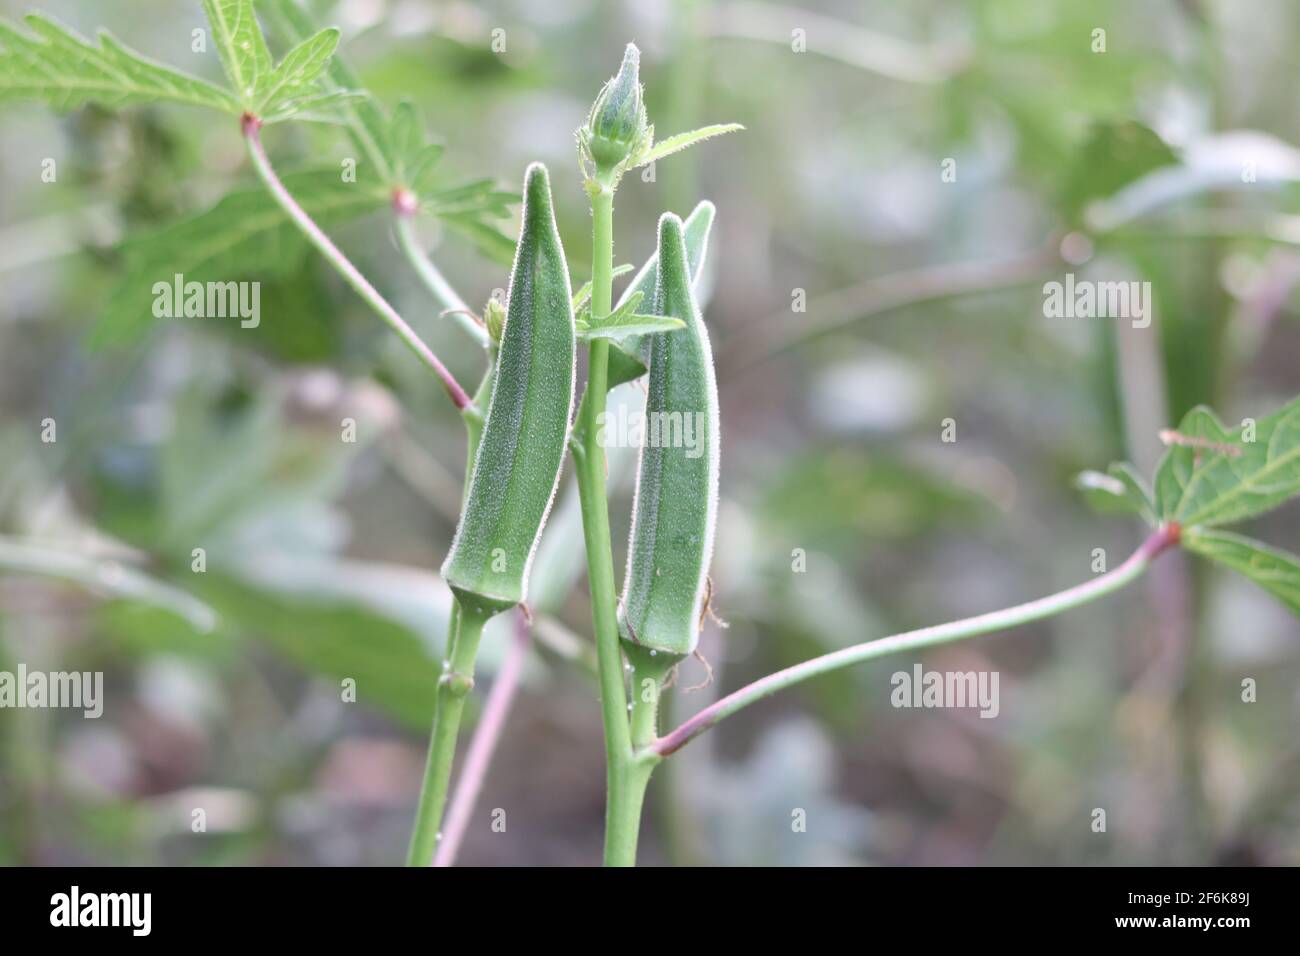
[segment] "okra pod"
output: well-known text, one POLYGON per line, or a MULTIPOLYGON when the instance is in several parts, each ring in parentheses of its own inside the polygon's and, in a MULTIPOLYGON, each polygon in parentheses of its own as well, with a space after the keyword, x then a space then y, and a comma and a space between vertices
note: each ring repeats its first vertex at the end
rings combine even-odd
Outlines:
MULTIPOLYGON (((697 287, 706 259, 708 243, 715 212, 714 204, 706 200, 699 203, 684 222, 685 245, 693 290, 698 291, 697 287)), ((647 372, 649 336, 629 336, 609 351, 607 388, 612 388, 641 377, 647 372)), ((651 256, 631 281, 615 306, 615 311, 639 292, 648 308, 653 305, 657 273, 658 253, 651 256)))
POLYGON ((619 617, 621 636, 629 645, 672 656, 684 656, 696 649, 716 523, 719 464, 719 419, 716 383, 709 339, 694 296, 682 220, 667 213, 660 220, 653 314, 682 319, 684 329, 648 336, 649 373, 646 418, 634 503, 627 569, 619 617))
POLYGON ((528 572, 557 486, 571 419, 575 379, 576 343, 569 274, 553 212, 546 167, 534 163, 525 176, 523 221, 511 278, 494 385, 460 523, 441 573, 462 603, 493 614, 525 600, 528 572))

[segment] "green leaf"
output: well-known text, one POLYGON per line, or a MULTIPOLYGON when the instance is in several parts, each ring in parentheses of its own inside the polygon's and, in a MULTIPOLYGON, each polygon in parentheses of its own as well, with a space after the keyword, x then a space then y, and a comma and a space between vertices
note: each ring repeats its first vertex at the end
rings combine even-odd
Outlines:
POLYGON ((288 101, 299 100, 318 92, 316 86, 339 42, 339 30, 329 27, 303 41, 289 51, 274 70, 260 78, 256 93, 257 101, 254 111, 260 118, 288 101))
MULTIPOLYGON (((378 179, 390 186, 395 185, 394 173, 389 160, 388 130, 389 122, 382 109, 373 99, 366 97, 342 105, 340 113, 359 152, 373 164, 378 179)), ((297 44, 309 38, 316 30, 316 26, 295 0, 261 0, 258 6, 280 38, 288 43, 297 44)), ((361 83, 338 55, 329 60, 324 75, 318 83, 327 92, 355 91, 361 89, 361 83)))
POLYGON ((507 266, 511 264, 514 258, 515 242, 494 225, 483 221, 477 214, 445 214, 439 217, 449 228, 461 234, 483 254, 494 261, 507 266))
POLYGON ((216 612, 202 601, 190 594, 119 561, 90 556, 73 549, 54 547, 44 542, 0 536, 0 571, 55 578, 80 585, 89 591, 103 596, 137 602, 166 610, 184 619, 197 630, 210 633, 218 622, 216 612))
POLYGON ((632 168, 643 166, 680 151, 705 140, 734 131, 745 129, 741 124, 731 123, 729 124, 716 124, 673 135, 654 145, 637 159, 632 168))
POLYGON ((267 125, 290 119, 301 121, 331 123, 346 125, 347 120, 341 109, 358 100, 366 98, 367 94, 357 91, 341 91, 321 92, 294 99, 284 100, 272 111, 262 114, 263 125, 267 125))
POLYGON ((1155 504, 1152 493, 1146 483, 1129 463, 1113 463, 1106 473, 1086 470, 1076 477, 1076 486, 1082 490, 1090 505, 1100 512, 1109 513, 1128 513, 1140 515, 1151 526, 1157 525, 1155 504))
POLYGON ((1155 170, 1178 163, 1178 156, 1153 130, 1133 120, 1097 122, 1089 131, 1087 138, 1078 148, 1072 165, 1063 178, 1061 201, 1066 216, 1073 223, 1081 223, 1090 202, 1108 199, 1130 183, 1155 170))
MULTIPOLYGON (((250 276, 289 275, 301 267, 308 247, 304 237, 265 190, 259 187, 232 192, 206 212, 147 234, 130 238, 123 243, 124 266, 121 278, 110 295, 106 311, 90 337, 91 346, 123 344, 135 339, 154 320, 155 284, 182 275, 185 282, 234 281, 250 276)), ((373 183, 343 183, 336 169, 291 173, 284 177, 286 187, 309 214, 323 226, 334 225, 386 206, 387 192, 373 183)))
POLYGON ((684 321, 676 317, 640 314, 636 312, 643 299, 643 293, 636 292, 623 301, 611 314, 597 318, 591 317, 588 310, 578 322, 577 339, 584 341, 600 338, 620 340, 632 335, 642 335, 676 330, 685 326, 684 321))
POLYGON ((23 34, 13 24, 0 19, 0 99, 36 99, 62 111, 91 103, 114 107, 164 102, 206 107, 237 115, 240 106, 228 92, 197 78, 154 62, 125 47, 106 32, 99 33, 97 46, 54 21, 39 14, 28 15, 24 20, 34 37, 23 34))
POLYGON ((1300 492, 1300 399, 1296 399, 1274 414, 1229 432, 1208 408, 1198 407, 1187 413, 1177 430, 1161 434, 1170 446, 1157 467, 1155 482, 1157 512, 1162 521, 1176 521, 1185 527, 1222 525, 1250 518, 1276 507, 1300 492))
POLYGON ((1294 613, 1300 616, 1300 560, 1297 556, 1243 536, 1228 532, 1200 529, 1193 529, 1183 534, 1182 543, 1187 549, 1220 563, 1241 573, 1277 597, 1294 613))
MULTIPOLYGON (((684 222, 686 249, 693 287, 698 299, 698 286, 706 258, 709 236, 715 213, 715 206, 710 201, 701 201, 684 222)), ((609 352, 608 385, 610 389, 646 374, 647 366, 648 340, 632 334, 609 352)), ((653 300, 658 262, 657 252, 649 258, 621 296, 616 307, 621 306, 631 297, 639 293, 648 300, 653 300)))
POLYGON ((204 0, 203 5, 212 30, 218 53, 228 80, 244 108, 255 112, 259 90, 272 72, 272 62, 270 52, 256 18, 253 0, 204 0))
MULTIPOLYGON (((586 304, 590 297, 592 289, 592 283, 589 279, 574 293, 572 301, 573 308, 576 312, 586 304)), ((611 270, 611 278, 616 278, 633 270, 632 264, 621 264, 611 270)))
MULTIPOLYGON (((449 228, 467 238, 481 253, 503 265, 510 265, 514 256, 515 242, 491 221, 510 216, 510 207, 519 202, 518 194, 497 189, 495 183, 487 180, 440 189, 437 167, 443 153, 442 145, 428 141, 416 109, 409 103, 400 103, 389 117, 372 98, 367 97, 332 103, 340 122, 344 123, 361 154, 373 165, 379 179, 391 190, 401 188, 415 195, 422 210, 441 219, 449 228)), ((258 6, 282 40, 299 45, 312 36, 316 26, 295 0, 261 0, 258 6)), ((319 83, 320 90, 338 93, 358 91, 362 85, 338 55, 330 57, 319 83)))
POLYGON ((603 338, 619 341, 628 337, 675 331, 685 327, 685 323, 681 320, 669 317, 631 313, 620 318, 579 329, 578 338, 584 341, 603 338))

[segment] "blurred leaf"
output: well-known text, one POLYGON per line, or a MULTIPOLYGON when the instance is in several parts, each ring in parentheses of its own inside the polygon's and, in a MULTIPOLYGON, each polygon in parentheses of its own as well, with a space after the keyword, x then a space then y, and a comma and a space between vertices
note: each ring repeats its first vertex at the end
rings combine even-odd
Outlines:
POLYGON ((440 218, 450 229, 461 234, 467 239, 485 256, 501 265, 509 266, 513 261, 515 242, 495 226, 485 223, 477 214, 444 214, 440 218))
POLYGON ((1128 513, 1140 515, 1148 524, 1156 525, 1156 510, 1152 492, 1130 463, 1112 463, 1106 473, 1086 471, 1077 476, 1076 486, 1082 490, 1089 504, 1098 511, 1105 513, 1128 513))
MULTIPOLYGON (((103 315, 90 336, 92 346, 126 344, 136 339, 153 320, 156 282, 173 283, 173 276, 182 275, 185 282, 234 281, 253 275, 287 275, 299 271, 308 248, 306 240, 267 191, 259 187, 231 192, 208 211, 144 235, 127 238, 122 247, 126 267, 110 295, 103 315)), ((343 183, 337 169, 291 173, 284 177, 286 187, 321 226, 335 225, 384 207, 388 197, 372 182, 343 183)))
POLYGON ((1086 214, 1089 229, 1104 231, 1115 229, 1153 211, 1181 200, 1217 190, 1242 190, 1257 192, 1265 185, 1276 185, 1300 181, 1300 150, 1275 136, 1251 130, 1236 130, 1200 139, 1189 146, 1176 164, 1156 169, 1128 184, 1106 200, 1095 204, 1086 214))
POLYGON ((384 711, 414 729, 427 733, 441 670, 439 661, 412 631, 384 617, 347 604, 328 605, 318 601, 284 599, 209 573, 202 592, 205 598, 218 608, 227 627, 242 635, 262 641, 305 670, 340 680, 356 680, 357 703, 384 711))
POLYGON ((1086 209, 1092 201, 1109 197, 1125 186, 1155 169, 1176 164, 1179 160, 1171 148, 1151 129, 1133 120, 1116 122, 1099 122, 1093 126, 1087 139, 1076 152, 1076 158, 1064 181, 1061 199, 1063 211, 1071 223, 1079 225, 1086 209))
POLYGON ((1300 616, 1300 560, 1297 556, 1246 537, 1232 533, 1197 528, 1189 530, 1182 538, 1183 545, 1189 550, 1209 558, 1241 573, 1277 597, 1294 613, 1300 616))
POLYGON ((339 30, 329 27, 304 40, 288 52, 275 69, 259 78, 255 94, 254 113, 265 120, 267 115, 285 111, 288 104, 310 98, 313 94, 339 96, 341 91, 320 91, 316 86, 339 42, 339 30))
MULTIPOLYGON (((498 189, 493 180, 482 180, 450 187, 439 187, 436 167, 443 154, 443 147, 428 140, 414 105, 402 101, 389 116, 370 98, 339 104, 339 115, 359 149, 370 159, 388 190, 403 189, 415 196, 422 210, 440 218, 448 227, 466 237, 481 252, 498 263, 508 264, 513 260, 514 242, 490 220, 509 216, 509 207, 518 202, 518 194, 498 189)), ((315 29, 311 19, 294 0, 268 0, 260 6, 284 39, 301 44, 315 29)), ((338 56, 331 58, 321 87, 338 91, 359 91, 360 83, 338 56)))
POLYGON ((213 32, 218 54, 229 82, 246 110, 255 110, 257 94, 272 71, 271 56, 255 14, 253 0, 203 0, 204 9, 213 32))
POLYGON ((769 527, 797 536, 797 541, 818 541, 823 549, 862 556, 864 539, 897 540, 977 518, 987 505, 983 499, 926 468, 859 447, 847 446, 835 448, 808 448, 790 463, 765 490, 760 507, 763 520, 769 527))
MULTIPOLYGON (((375 167, 375 178, 388 185, 395 183, 395 174, 389 162, 389 122, 379 105, 372 98, 366 97, 343 104, 341 111, 352 139, 360 151, 375 167)), ((316 26, 295 0, 259 0, 258 9, 265 16, 281 39, 291 44, 301 43, 314 34, 316 26)), ((362 90, 361 83, 338 55, 328 61, 321 87, 336 92, 362 90)))
POLYGON ((0 571, 51 577, 80 585, 93 593, 108 597, 126 599, 161 608, 181 617, 198 631, 210 632, 216 625, 216 615, 211 607, 189 594, 120 561, 93 557, 81 553, 53 547, 37 541, 0 538, 0 571))
POLYGON ((123 46, 107 32, 100 32, 98 47, 49 18, 33 13, 24 18, 35 38, 25 35, 8 22, 0 19, 0 99, 38 99, 59 110, 68 109, 94 102, 113 107, 168 102, 208 107, 230 114, 239 113, 239 105, 229 93, 198 78, 156 63, 123 46))
POLYGON ((313 122, 345 125, 347 120, 341 109, 351 103, 365 98, 366 94, 355 91, 335 91, 310 94, 294 99, 285 100, 270 112, 262 115, 264 125, 276 123, 291 119, 303 122, 313 122))
POLYGON ((1300 399, 1296 399, 1279 411, 1255 422, 1253 441, 1244 440, 1248 425, 1229 432, 1207 407, 1196 407, 1183 418, 1176 432, 1167 432, 1163 437, 1171 444, 1157 467, 1155 489, 1158 514, 1163 521, 1177 521, 1185 527, 1229 524, 1264 513, 1300 493, 1300 399))

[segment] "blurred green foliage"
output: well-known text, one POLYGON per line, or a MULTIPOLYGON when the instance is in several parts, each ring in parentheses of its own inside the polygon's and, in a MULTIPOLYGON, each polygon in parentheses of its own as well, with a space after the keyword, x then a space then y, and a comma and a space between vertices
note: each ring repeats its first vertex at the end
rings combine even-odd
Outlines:
MULTIPOLYGON (((673 704, 679 716, 772 668, 885 633, 1015 602, 1087 578, 1095 547, 1117 560, 1137 542, 1138 524, 1095 517, 1070 478, 1122 458, 1150 475, 1164 429, 1204 402, 1230 422, 1273 411, 1298 392, 1300 123, 1289 82, 1300 33, 1300 8, 1283 0, 1154 4, 931 0, 893 7, 820 0, 804 10, 760 3, 419 4, 311 2, 310 19, 342 27, 341 53, 388 124, 402 100, 442 148, 428 191, 486 181, 479 198, 499 209, 529 160, 548 163, 575 285, 586 279, 590 229, 572 134, 626 40, 642 45, 649 115, 663 135, 730 118, 747 128, 625 180, 616 217, 617 261, 645 261, 660 210, 717 204, 706 316, 720 366, 723 448, 715 603, 731 628, 708 628, 701 647, 716 681, 701 692, 702 664, 687 662, 673 704), (1044 317, 1042 284, 1065 275, 1152 282, 1153 325, 1044 317), (900 43, 925 82, 870 54, 900 43), (755 342, 790 342, 765 356, 755 342)), ((188 109, 82 110, 64 116, 6 101, 0 124, 0 537, 78 556, 97 571, 80 584, 0 569, 0 661, 106 671, 105 717, 31 710, 0 714, 0 860, 7 862, 392 862, 400 857, 418 782, 448 598, 436 574, 455 530, 464 436, 440 390, 342 284, 265 211, 232 125, 188 109), (261 281, 261 325, 147 316, 150 287, 174 274, 261 281), (118 564, 196 597, 218 616, 211 634, 160 607, 103 589, 118 564), (207 834, 191 832, 191 807, 209 807, 207 834), (44 418, 57 421, 57 442, 40 440, 44 418)), ((1004 682, 1000 719, 889 708, 891 661, 817 682, 755 708, 684 750, 670 782, 656 782, 646 859, 736 863, 1298 863, 1295 728, 1300 627, 1268 592, 1206 565, 1172 558, 1147 585, 1053 622, 926 656, 927 667, 998 669, 1004 682), (1095 806, 1109 808, 1108 834, 1087 828, 1095 806), (794 807, 809 812, 808 833, 790 832, 794 807), (1258 682, 1257 702, 1242 703, 1242 680, 1258 682)), ((471 828, 463 861, 587 862, 601 824, 600 727, 593 682, 571 659, 587 649, 586 591, 558 574, 538 618, 557 635, 533 656, 510 747, 486 785, 521 801, 507 836, 471 828)), ((326 228, 464 381, 478 378, 482 357, 415 280, 389 235, 384 177, 340 192, 334 172, 359 150, 337 125, 279 125, 267 145, 304 203, 343 198, 326 228)), ((101 24, 147 55, 215 82, 216 53, 191 51, 200 3, 51 0, 41 5, 86 36, 101 24)), ((435 213, 420 223, 433 259, 475 309, 507 281, 503 264, 435 213)), ((1300 517, 1288 506, 1248 531, 1295 551, 1300 517)), ((629 490, 613 463, 615 536, 625 531, 629 490)), ((276 57, 289 46, 276 0, 263 13, 276 57)), ((581 542, 571 522, 546 550, 572 559, 581 542)), ((485 685, 503 641, 485 636, 485 685)))

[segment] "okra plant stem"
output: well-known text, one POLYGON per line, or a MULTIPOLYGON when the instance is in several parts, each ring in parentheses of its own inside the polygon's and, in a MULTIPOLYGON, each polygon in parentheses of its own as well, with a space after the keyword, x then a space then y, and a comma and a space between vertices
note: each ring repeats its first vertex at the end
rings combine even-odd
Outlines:
POLYGON ((464 409, 471 405, 469 397, 451 373, 399 314, 362 274, 291 195, 276 173, 260 139, 260 119, 245 113, 241 126, 251 160, 260 177, 273 198, 312 244, 345 280, 398 335, 420 360, 438 375, 457 409, 464 409))
MULTIPOLYGON (((587 560, 606 750, 607 782, 605 857, 606 865, 630 865, 634 864, 641 803, 646 781, 636 781, 617 619, 617 603, 607 501, 605 452, 600 444, 598 423, 606 408, 608 340, 596 338, 590 342, 587 385, 581 408, 583 414, 580 441, 574 448, 587 560)), ((592 181, 589 187, 593 218, 592 314, 605 315, 611 310, 613 254, 613 190, 609 185, 592 181)))
POLYGON ((424 286, 471 338, 485 349, 491 347, 491 339, 486 328, 471 316, 469 306, 459 295, 420 246, 415 231, 412 215, 395 202, 395 230, 400 248, 424 286))
POLYGON ((902 651, 912 651, 1009 628, 1056 615, 1119 590, 1140 577, 1158 555, 1179 542, 1180 529, 1171 523, 1154 531, 1132 555, 1116 568, 1088 582, 1027 603, 954 622, 914 630, 860 644, 806 661, 760 679, 715 702, 639 753, 651 759, 666 757, 728 716, 778 691, 827 672, 902 651))
POLYGON ((521 610, 514 613, 514 635, 501 666, 495 675, 480 718, 475 728, 449 804, 434 858, 434 867, 449 867, 453 865, 505 724, 531 645, 531 629, 521 610))
POLYGON ((426 866, 430 864, 440 838, 439 829, 448 790, 461 718, 466 698, 473 686, 474 664, 483 627, 492 614, 470 602, 464 603, 457 597, 452 614, 453 633, 449 637, 448 658, 445 662, 436 697, 434 722, 424 780, 407 860, 407 866, 426 866))

